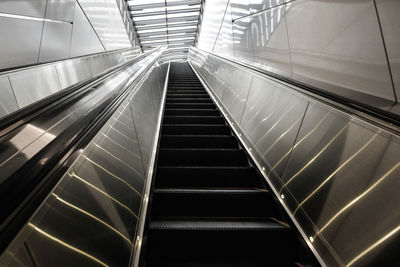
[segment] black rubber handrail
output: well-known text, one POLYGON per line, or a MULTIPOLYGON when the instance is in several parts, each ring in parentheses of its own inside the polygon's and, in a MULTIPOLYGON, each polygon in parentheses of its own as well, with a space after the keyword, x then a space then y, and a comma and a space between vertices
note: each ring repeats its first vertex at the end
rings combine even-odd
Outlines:
POLYGON ((84 149, 117 109, 141 79, 160 57, 156 57, 138 76, 133 82, 124 86, 75 122, 60 134, 44 148, 30 159, 17 171, 6 180, 0 187, 0 205, 2 211, 0 215, 0 254, 2 254, 12 240, 61 178, 81 153, 82 149, 84 149))

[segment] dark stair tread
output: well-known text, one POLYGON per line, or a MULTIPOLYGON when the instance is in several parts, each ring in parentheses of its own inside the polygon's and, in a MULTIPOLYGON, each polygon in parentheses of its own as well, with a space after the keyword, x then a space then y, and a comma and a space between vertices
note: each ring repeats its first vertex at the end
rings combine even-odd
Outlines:
POLYGON ((210 135, 203 136, 195 135, 163 135, 161 139, 160 148, 238 148, 237 140, 232 136, 210 135))
POLYGON ((248 162, 247 157, 243 150, 239 149, 179 149, 161 148, 159 151, 158 165, 161 166, 248 166, 248 162))
POLYGON ((164 116, 164 123, 169 124, 204 124, 208 125, 212 124, 214 125, 216 124, 223 125, 225 124, 225 120, 220 116, 171 116, 167 115, 169 116, 164 116))
POLYGON ((220 114, 220 112, 216 109, 167 109, 169 108, 165 109, 164 114, 166 116, 219 116, 220 114))
POLYGON ((191 166, 181 167, 166 167, 158 166, 155 182, 155 188, 166 188, 170 187, 179 188, 189 188, 196 187, 200 188, 205 187, 242 187, 260 187, 260 179, 257 173, 253 168, 249 167, 195 167, 191 166))
POLYGON ((191 125, 167 124, 163 124, 162 129, 162 135, 168 134, 171 135, 171 134, 176 135, 190 135, 188 134, 195 135, 230 135, 231 133, 230 128, 226 125, 191 125))
POLYGON ((155 220, 150 223, 149 228, 153 230, 155 229, 162 230, 196 230, 200 231, 209 230, 225 231, 256 230, 287 230, 288 226, 282 223, 280 223, 271 219, 266 219, 257 221, 229 220, 223 220, 201 219, 194 220, 155 220))

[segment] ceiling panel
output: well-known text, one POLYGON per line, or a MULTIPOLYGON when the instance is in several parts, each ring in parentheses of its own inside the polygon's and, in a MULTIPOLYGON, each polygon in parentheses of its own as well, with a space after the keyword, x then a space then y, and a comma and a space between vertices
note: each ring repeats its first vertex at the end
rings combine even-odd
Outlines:
POLYGON ((197 36, 198 26, 204 0, 126 0, 138 35, 139 41, 144 52, 159 46, 166 46, 172 49, 168 52, 179 57, 186 57, 189 46, 194 45, 197 36))

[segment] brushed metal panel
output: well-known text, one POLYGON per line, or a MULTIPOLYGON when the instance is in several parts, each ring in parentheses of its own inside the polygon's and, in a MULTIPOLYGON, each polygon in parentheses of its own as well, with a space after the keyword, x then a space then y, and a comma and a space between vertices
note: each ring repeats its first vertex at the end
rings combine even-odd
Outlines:
POLYGON ((200 33, 198 41, 198 47, 203 50, 210 52, 212 52, 219 30, 219 28, 222 22, 222 18, 221 14, 224 14, 229 0, 214 0, 213 2, 208 2, 204 5, 203 18, 202 24, 200 33))
POLYGON ((72 22, 74 18, 74 11, 76 3, 76 1, 74 0, 65 0, 61 1, 57 0, 49 0, 47 1, 46 14, 46 18, 56 20, 61 20, 65 21, 72 22))
POLYGON ((8 249, 0 259, 0 265, 11 265, 16 262, 26 262, 26 247, 30 247, 30 251, 35 257, 35 263, 41 266, 59 266, 66 262, 70 265, 85 266, 121 266, 128 265, 136 235, 138 214, 142 200, 142 195, 144 180, 139 148, 136 140, 135 129, 129 103, 124 102, 83 152, 75 163, 67 172, 56 187, 11 244, 8 249))
MULTIPOLYGON (((17 19, 12 18, 0 17, 0 34, 1 38, 0 47, 0 69, 35 63, 37 63, 40 44, 43 22, 17 19)), ((9 1, 14 3, 16 1, 9 1)))
POLYGON ((20 72, 13 73, 9 76, 19 107, 24 107, 28 105, 46 97, 60 90, 61 89, 58 80, 57 74, 54 66, 42 66, 44 67, 36 68, 20 72))
POLYGON ((154 104, 153 102, 151 86, 150 79, 148 75, 141 83, 140 88, 133 99, 130 104, 132 111, 141 153, 145 174, 149 167, 149 163, 150 155, 153 143, 155 124, 154 104))
POLYGON ((18 109, 18 108, 15 97, 13 93, 12 89, 8 76, 0 76, 0 117, 2 117, 13 112, 14 111, 18 109))
POLYGON ((285 9, 283 5, 279 7, 273 8, 258 15, 252 17, 252 45, 254 56, 252 64, 253 65, 263 69, 284 75, 290 76, 291 72, 291 62, 285 18, 285 9))
POLYGON ((56 60, 68 58, 70 53, 70 43, 71 38, 72 24, 67 23, 44 22, 44 26, 43 31, 40 51, 39 62, 53 61, 56 60))
POLYGON ((284 0, 249 0, 250 9, 251 13, 257 12, 270 8, 274 7, 283 3, 287 1, 284 0))
POLYGON ((390 64, 397 97, 400 98, 400 15, 399 17, 400 9, 400 2, 395 0, 377 0, 376 3, 380 20, 385 43, 390 64))
POLYGON ((75 9, 74 16, 74 22, 72 31, 70 55, 73 57, 89 54, 100 52, 104 52, 105 50, 93 29, 90 24, 79 5, 77 5, 75 9))
MULTIPOLYGON (((252 27, 252 18, 248 17, 233 22, 233 39, 235 55, 235 58, 240 61, 247 63, 252 63, 254 58, 253 53, 252 27)), ((234 13, 233 11, 234 9, 232 5, 232 18, 234 13)))
POLYGON ((84 58, 80 59, 68 60, 63 62, 55 65, 55 66, 62 90, 63 89, 85 79, 92 77, 92 75, 88 66, 88 59, 84 58))
POLYGON ((253 80, 244 112, 240 125, 248 139, 250 140, 258 154, 262 157, 269 175, 276 178, 278 185, 288 159, 308 103, 306 99, 289 91, 285 86, 276 82, 270 80, 255 76, 253 80))
POLYGON ((92 25, 98 35, 106 50, 111 50, 123 48, 128 47, 132 47, 119 9, 116 1, 110 0, 99 0, 95 1, 87 0, 79 0, 79 2, 92 25))
POLYGON ((234 20, 241 17, 246 16, 251 14, 250 9, 250 1, 252 0, 230 0, 229 3, 231 7, 232 17, 233 21, 234 20))
POLYGON ((216 41, 214 46, 213 53, 220 55, 224 55, 224 56, 232 58, 234 57, 234 53, 232 27, 232 19, 231 8, 229 4, 226 9, 223 21, 216 41))
POLYGON ((293 78, 316 86, 328 91, 364 102, 366 101, 351 93, 362 93, 374 96, 390 101, 394 101, 394 96, 385 55, 383 44, 373 1, 368 0, 336 2, 307 0, 299 0, 287 4, 286 18, 291 52, 293 78))
POLYGON ((46 5, 47 0, 21 0, 17 1, 13 0, 4 0, 0 1, 0 12, 4 12, 5 13, 22 15, 38 17, 43 18, 45 13, 46 5))
POLYGON ((221 100, 224 105, 230 112, 232 117, 236 122, 240 123, 243 113, 249 92, 250 87, 253 77, 253 76, 250 72, 246 72, 241 69, 235 68, 234 66, 228 65, 228 69, 226 77, 226 81, 228 85, 224 91, 221 100))
POLYGON ((376 128, 320 103, 314 103, 309 106, 285 172, 284 181, 281 192, 287 196, 293 197, 293 201, 289 202, 294 214, 300 218, 318 250, 325 254, 331 253, 336 257, 337 263, 348 266, 373 266, 378 264, 387 265, 399 260, 397 253, 386 253, 398 246, 398 227, 400 219, 400 213, 396 212, 400 197, 396 189, 400 184, 397 178, 400 173, 400 139, 381 129, 376 128), (385 242, 376 247, 377 243, 385 237, 385 242), (307 226, 311 222, 313 227, 307 226))

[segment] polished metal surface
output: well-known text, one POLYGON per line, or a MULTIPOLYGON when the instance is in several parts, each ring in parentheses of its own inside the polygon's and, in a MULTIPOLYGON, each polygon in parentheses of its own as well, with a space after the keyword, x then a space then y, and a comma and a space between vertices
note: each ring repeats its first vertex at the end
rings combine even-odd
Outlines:
MULTIPOLYGON (((148 160, 155 141, 154 131, 156 118, 161 111, 161 94, 163 93, 166 70, 166 64, 160 65, 156 63, 147 73, 145 77, 132 89, 130 94, 84 150, 77 151, 77 159, 7 249, 0 257, 0 266, 22 265, 27 266, 60 266, 64 265, 89 266, 127 266, 131 260, 131 256, 137 247, 138 237, 138 221, 141 215, 141 207, 146 198, 143 191, 148 175, 149 167, 143 156, 144 152, 148 160), (137 109, 138 103, 147 108, 144 112, 137 109), (150 135, 145 129, 153 129, 150 135)), ((156 59, 160 57, 160 52, 146 58, 139 64, 130 67, 110 78, 97 88, 97 95, 104 98, 128 80, 128 84, 132 81, 156 59)), ((85 108, 97 104, 92 95, 86 98, 87 104, 77 103, 85 108)), ((18 144, 25 139, 13 140, 18 144)))
POLYGON ((69 23, 61 23, 49 22, 45 21, 44 24, 42 36, 40 52, 39 57, 39 62, 45 62, 63 59, 68 58, 70 54, 70 46, 71 34, 73 26, 69 23))
POLYGON ((303 81, 329 91, 340 94, 335 86, 353 91, 367 94, 394 102, 393 90, 380 31, 373 2, 368 0, 337 3, 333 5, 327 2, 297 0, 287 5, 286 19, 292 63, 293 78, 303 81), (307 15, 312 9, 312 15, 307 15), (337 23, 331 23, 333 19, 337 23), (322 82, 325 86, 319 86, 322 82), (334 85, 331 89, 329 85, 334 85))
POLYGON ((124 48, 131 47, 131 43, 122 17, 116 1, 110 0, 100 0, 96 1, 84 0, 78 0, 81 6, 86 15, 89 19, 93 27, 100 39, 106 50, 111 50, 124 48))
POLYGON ((7 115, 18 109, 18 107, 13 91, 11 87, 11 84, 8 77, 0 77, 0 117, 7 115))
POLYGON ((371 106, 378 109, 399 114, 398 107, 391 107, 398 101, 395 93, 399 95, 398 55, 400 50, 398 43, 398 15, 400 8, 396 0, 384 0, 372 1, 368 0, 336 2, 311 0, 276 0, 272 1, 232 0, 226 5, 226 1, 214 1, 206 3, 202 30, 198 42, 198 48, 272 73, 280 75, 316 88, 327 93, 371 106), (233 26, 229 29, 230 24, 229 12, 233 26), (233 44, 234 54, 229 50, 233 44))
POLYGON ((400 96, 400 34, 400 17, 398 16, 400 8, 400 2, 395 0, 377 0, 376 3, 385 43, 387 51, 388 58, 391 68, 394 85, 396 93, 398 99, 400 96))
POLYGON ((61 90, 56 71, 54 66, 45 66, 15 73, 10 74, 9 76, 16 99, 20 108, 27 106, 37 101, 57 92, 57 91, 61 90))
POLYGON ((3 17, 0 16, 0 35, 2 36, 0 44, 0 69, 21 65, 36 63, 38 59, 43 23, 42 21, 34 21, 3 17))
POLYGON ((49 19, 56 20, 60 20, 70 22, 74 21, 74 10, 78 8, 79 8, 76 4, 76 0, 65 0, 61 1, 57 0, 47 0, 46 14, 46 18, 49 19))
POLYGON ((87 19, 80 6, 76 6, 74 14, 74 21, 71 39, 71 44, 70 55, 73 57, 79 56, 92 53, 101 52, 106 51, 102 44, 99 38, 87 19))
POLYGON ((44 17, 45 12, 46 8, 46 4, 47 0, 22 0, 20 1, 0 1, 0 12, 2 12, 10 14, 14 14, 30 16, 37 17, 44 17))
MULTIPOLYGON (((252 157, 309 246, 323 265, 334 266, 394 266, 400 259, 398 253, 393 252, 398 248, 400 232, 399 194, 397 192, 399 185, 398 177, 400 173, 400 140, 399 136, 348 112, 341 111, 335 106, 320 102, 311 97, 301 94, 289 85, 263 76, 253 71, 194 48, 189 50, 189 60, 213 96, 247 150, 252 157), (238 121, 236 115, 241 105, 230 105, 217 93, 222 89, 212 86, 222 86, 215 80, 222 79, 228 84, 232 82, 237 85, 231 94, 239 94, 247 85, 234 80, 236 75, 218 77, 221 73, 209 71, 218 68, 245 73, 253 77, 248 95, 245 101, 245 107, 242 119, 238 121)), ((227 92, 225 87, 222 92, 227 92)))

